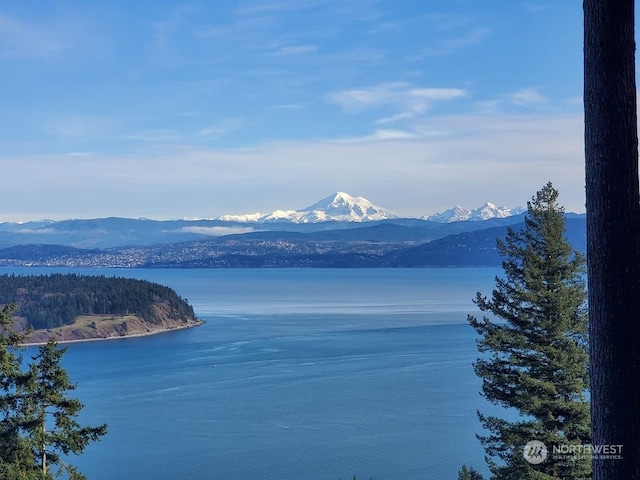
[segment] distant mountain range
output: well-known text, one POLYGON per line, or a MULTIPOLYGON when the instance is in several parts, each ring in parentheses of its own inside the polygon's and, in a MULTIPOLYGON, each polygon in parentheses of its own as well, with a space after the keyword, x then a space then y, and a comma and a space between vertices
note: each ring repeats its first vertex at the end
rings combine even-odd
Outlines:
POLYGON ((337 192, 301 210, 278 210, 268 214, 224 215, 214 219, 188 219, 163 221, 112 217, 89 219, 74 219, 59 221, 45 220, 20 223, 12 222, 0 222, 0 248, 16 245, 39 244, 61 245, 79 248, 106 248, 149 244, 172 243, 233 234, 260 231, 288 231, 307 232, 325 230, 342 230, 368 226, 381 222, 391 222, 397 225, 423 225, 427 223, 465 223, 469 221, 499 219, 514 216, 523 209, 508 209, 487 204, 476 209, 468 210, 458 207, 424 218, 401 218, 390 210, 376 205, 362 197, 355 197, 343 192, 337 192))
MULTIPOLYGON (((389 220, 353 228, 299 232, 281 230, 229 235, 174 243, 138 245, 98 249, 82 249, 58 245, 16 245, 0 249, 0 265, 14 266, 177 268, 399 268, 450 267, 493 267, 501 265, 495 239, 504 238, 509 227, 517 230, 523 226, 522 215, 501 219, 493 219, 482 222, 437 223, 417 220, 414 224, 401 225, 389 220)), ((574 248, 584 252, 586 248, 585 215, 567 217, 567 237, 574 248)))
POLYGON ((506 207, 499 207, 491 203, 487 202, 483 206, 471 209, 466 209, 458 204, 455 207, 444 212, 425 217, 422 217, 427 220, 436 222, 447 223, 462 221, 482 221, 494 218, 504 218, 515 215, 519 215, 527 210, 523 207, 508 208, 506 207))
MULTIPOLYGON (((335 222, 367 222, 398 218, 398 214, 388 209, 376 205, 363 197, 355 197, 343 192, 337 192, 301 210, 278 210, 267 214, 257 213, 241 215, 223 215, 215 219, 221 221, 243 223, 266 223, 281 222, 304 223, 335 222)), ((468 210, 457 204, 454 208, 429 216, 422 217, 422 219, 441 223, 447 223, 461 221, 480 221, 495 218, 502 218, 523 213, 526 210, 522 207, 511 208, 499 207, 491 203, 486 203, 482 206, 468 210)))
MULTIPOLYGON (((496 247, 496 239, 505 237, 508 226, 518 230, 524 219, 523 209, 508 209, 489 204, 468 211, 460 207, 426 218, 403 218, 362 198, 338 192, 304 209, 297 211, 277 211, 270 214, 226 215, 216 219, 163 221, 112 217, 95 219, 14 223, 0 223, 0 266, 114 267, 169 268, 362 267, 440 267, 499 266, 500 262, 496 247)), ((575 249, 585 251, 585 215, 567 214, 567 237, 575 249)))
MULTIPOLYGON (((234 214, 222 215, 214 219, 205 219, 218 225, 239 224, 267 224, 281 223, 308 224, 328 222, 371 222, 401 218, 398 214, 390 210, 374 204, 364 197, 355 197, 343 192, 336 192, 301 210, 277 210, 270 213, 234 214)), ((423 217, 420 219, 441 223, 448 223, 462 221, 482 221, 494 218, 504 218, 522 213, 526 210, 522 207, 510 208, 498 207, 491 203, 486 203, 480 207, 468 209, 458 205, 441 213, 423 217)), ((75 222, 76 226, 82 224, 89 227, 97 221, 104 221, 109 219, 81 219, 59 221, 45 220, 26 222, 0 222, 0 231, 44 232, 48 229, 75 222)), ((135 222, 154 222, 148 219, 127 219, 121 218, 120 221, 135 222)), ((185 219, 172 222, 195 222, 204 220, 189 220, 185 219)))

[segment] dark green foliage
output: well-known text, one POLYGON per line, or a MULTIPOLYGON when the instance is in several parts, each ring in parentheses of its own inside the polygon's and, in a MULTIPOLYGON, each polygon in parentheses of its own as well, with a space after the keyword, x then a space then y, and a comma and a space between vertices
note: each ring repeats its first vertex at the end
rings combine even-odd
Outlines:
POLYGON ((590 458, 575 460, 552 455, 552 446, 590 444, 590 420, 589 403, 585 396, 588 389, 587 316, 586 308, 585 261, 583 255, 571 248, 564 236, 565 225, 562 207, 557 204, 558 193, 549 182, 529 203, 524 228, 519 232, 509 229, 505 240, 497 242, 505 278, 496 278, 496 287, 490 299, 478 293, 475 302, 480 310, 489 314, 481 320, 469 315, 469 321, 479 335, 478 348, 483 355, 474 365, 476 374, 482 379, 482 393, 491 402, 518 412, 520 420, 514 421, 478 414, 489 435, 479 437, 486 450, 490 469, 497 479, 563 478, 580 479, 590 477, 590 458), (541 440, 549 449, 549 458, 538 466, 526 462, 523 455, 524 445, 531 440, 541 440))
POLYGON ((30 463, 29 447, 25 439, 19 435, 21 419, 16 414, 24 404, 24 389, 29 380, 29 374, 22 371, 22 358, 17 349, 18 345, 24 340, 24 336, 15 332, 13 328, 13 316, 15 309, 15 305, 7 305, 0 312, 0 478, 10 480, 40 480, 42 476, 36 465, 30 463))
POLYGON ((51 480, 65 474, 69 480, 81 480, 86 479, 74 466, 66 463, 66 455, 81 453, 90 442, 97 440, 106 433, 106 425, 95 427, 81 426, 76 419, 83 406, 81 402, 68 396, 68 392, 75 389, 75 385, 71 383, 67 371, 59 365, 66 349, 60 349, 53 340, 42 346, 26 371, 22 368, 23 362, 17 346, 24 341, 24 336, 14 332, 12 322, 12 307, 5 307, 0 313, 0 480, 51 480))
POLYGON ((68 392, 76 388, 75 384, 70 382, 67 371, 61 367, 60 362, 67 348, 59 348, 53 340, 41 346, 37 356, 33 357, 34 362, 30 365, 29 382, 25 389, 25 421, 23 425, 24 435, 30 440, 32 455, 36 462, 40 461, 44 471, 54 466, 61 472, 70 470, 62 460, 61 455, 80 454, 90 441, 96 441, 106 433, 106 425, 95 427, 83 427, 77 422, 76 417, 83 406, 81 402, 68 396, 68 392))
POLYGON ((458 480, 483 480, 482 475, 472 468, 465 465, 463 465, 461 469, 458 473, 458 480))
POLYGON ((28 326, 38 329, 47 329, 73 323, 75 318, 80 315, 109 315, 120 316, 134 314, 150 323, 160 323, 153 306, 160 302, 166 304, 175 318, 196 318, 192 308, 170 288, 144 280, 99 276, 87 276, 72 274, 53 274, 42 276, 28 276, 6 275, 0 276, 0 304, 7 304, 16 301, 19 308, 15 315, 26 318, 28 326))

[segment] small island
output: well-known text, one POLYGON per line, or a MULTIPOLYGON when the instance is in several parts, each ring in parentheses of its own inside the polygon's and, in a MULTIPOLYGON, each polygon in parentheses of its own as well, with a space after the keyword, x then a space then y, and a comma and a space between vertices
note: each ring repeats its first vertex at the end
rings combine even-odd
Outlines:
POLYGON ((191 305, 170 288, 150 281, 129 278, 55 273, 48 275, 0 275, 0 305, 15 304, 14 321, 16 331, 31 331, 27 338, 28 344, 43 343, 51 339, 61 342, 100 340, 149 335, 201 325, 203 322, 196 317, 191 305))

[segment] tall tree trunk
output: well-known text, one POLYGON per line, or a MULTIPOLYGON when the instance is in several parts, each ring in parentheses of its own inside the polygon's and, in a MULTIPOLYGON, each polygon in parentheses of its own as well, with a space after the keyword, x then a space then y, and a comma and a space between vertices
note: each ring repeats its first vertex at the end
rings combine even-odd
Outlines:
POLYGON ((622 459, 616 460, 595 457, 593 463, 593 478, 597 480, 640 479, 640 201, 638 171, 638 151, 635 73, 634 0, 584 0, 584 77, 587 243, 589 302, 592 417, 592 440, 594 445, 622 445, 622 459))

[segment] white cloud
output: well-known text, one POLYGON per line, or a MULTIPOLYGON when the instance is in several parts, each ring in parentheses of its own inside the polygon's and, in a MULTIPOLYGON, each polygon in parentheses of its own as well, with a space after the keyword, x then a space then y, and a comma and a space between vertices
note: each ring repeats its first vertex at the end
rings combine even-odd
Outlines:
POLYGON ((79 151, 75 152, 70 152, 63 154, 63 155, 75 157, 89 157, 95 155, 95 154, 91 152, 86 152, 79 151))
POLYGON ((456 88, 416 88, 407 83, 401 82, 379 84, 367 87, 357 88, 333 92, 326 95, 326 101, 337 105, 347 112, 353 113, 370 108, 383 107, 390 107, 416 113, 422 113, 434 102, 454 99, 465 96, 467 91, 456 88))
POLYGON ((194 217, 209 218, 235 211, 245 212, 306 205, 336 190, 354 192, 401 214, 418 216, 443 210, 456 204, 479 205, 487 201, 509 206, 523 205, 549 179, 560 190, 562 203, 571 211, 584 211, 583 122, 581 113, 567 115, 459 115, 421 118, 412 131, 379 130, 366 137, 347 139, 272 142, 249 148, 226 150, 191 146, 155 148, 125 156, 93 156, 89 159, 59 155, 0 159, 6 187, 0 194, 0 204, 21 206, 22 211, 40 212, 41 218, 120 215, 133 217, 170 218, 194 217))
POLYGON ((57 229, 51 228, 33 229, 27 228, 23 228, 16 231, 16 233, 22 234, 35 235, 39 235, 55 233, 59 233, 60 232, 55 230, 57 229))
POLYGON ((398 130, 378 130, 374 132, 373 138, 382 140, 397 139, 407 139, 416 137, 415 135, 409 132, 402 131, 398 130))
MULTIPOLYGON (((517 107, 520 109, 539 111, 548 107, 552 104, 547 97, 541 93, 535 88, 524 88, 518 90, 500 95, 492 99, 480 101, 475 104, 477 111, 483 114, 494 114, 513 107, 517 107)), ((569 105, 583 102, 580 97, 578 102, 573 101, 575 100, 564 102, 569 105)))
POLYGON ((399 130, 381 129, 375 131, 370 135, 355 137, 342 138, 330 140, 330 142, 341 143, 355 143, 379 141, 416 138, 415 133, 399 130))
POLYGON ((393 123, 402 120, 410 119, 415 117, 415 112, 403 112, 398 114, 392 115, 388 117, 384 117, 379 119, 374 122, 376 124, 380 124, 393 123))

